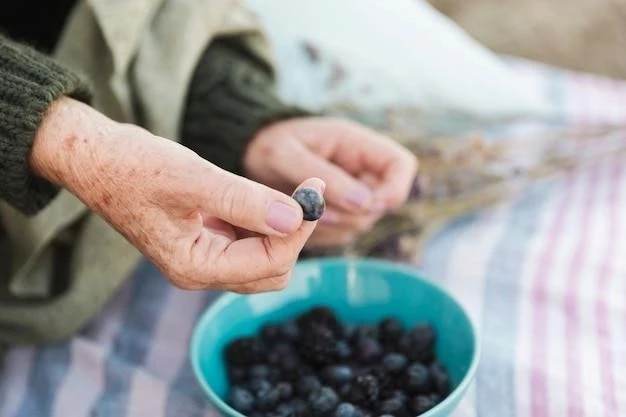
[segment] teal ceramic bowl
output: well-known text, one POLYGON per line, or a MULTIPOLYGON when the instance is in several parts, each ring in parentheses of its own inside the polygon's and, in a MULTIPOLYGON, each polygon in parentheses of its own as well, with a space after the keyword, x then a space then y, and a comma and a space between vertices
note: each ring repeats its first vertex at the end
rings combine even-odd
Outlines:
POLYGON ((426 320, 433 324, 438 334, 437 355, 450 374, 454 388, 453 392, 442 402, 422 416, 427 417, 442 417, 450 415, 464 394, 475 373, 479 357, 479 342, 477 333, 469 317, 459 303, 443 289, 418 275, 414 269, 392 263, 370 260, 325 259, 301 262, 297 264, 290 283, 284 291, 247 296, 228 294, 222 296, 206 310, 197 323, 191 341, 191 361, 195 375, 210 400, 224 416, 245 417, 224 402, 228 387, 227 376, 222 354, 226 345, 235 338, 256 333, 263 324, 289 319, 316 305, 325 304, 335 309, 341 320, 354 323, 374 322, 388 316, 395 316, 407 326, 426 320))

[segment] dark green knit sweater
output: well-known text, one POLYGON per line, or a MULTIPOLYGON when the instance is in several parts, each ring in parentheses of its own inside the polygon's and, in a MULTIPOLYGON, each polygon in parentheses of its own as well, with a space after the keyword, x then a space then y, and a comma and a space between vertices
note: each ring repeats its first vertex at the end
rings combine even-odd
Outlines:
MULTIPOLYGON (((182 143, 210 161, 228 170, 239 173, 245 147, 256 131, 266 124, 279 119, 306 114, 300 110, 281 103, 274 93, 272 74, 267 66, 235 40, 224 38, 215 41, 207 48, 195 71, 188 93, 182 124, 182 143)), ((0 198, 27 214, 34 214, 48 203, 58 190, 51 184, 31 174, 28 165, 28 155, 36 131, 48 106, 57 98, 67 95, 88 103, 90 96, 87 84, 77 76, 42 54, 0 36, 0 198)))

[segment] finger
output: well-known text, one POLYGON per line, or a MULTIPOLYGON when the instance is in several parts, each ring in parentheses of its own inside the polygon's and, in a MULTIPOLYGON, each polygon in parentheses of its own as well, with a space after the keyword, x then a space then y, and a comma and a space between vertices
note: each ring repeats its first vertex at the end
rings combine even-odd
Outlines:
POLYGON ((242 177, 229 173, 212 165, 209 174, 205 179, 191 186, 189 190, 189 198, 197 200, 201 206, 200 209, 234 226, 267 235, 280 236, 288 235, 298 230, 303 220, 301 207, 290 196, 242 177))
POLYGON ((332 228, 324 228, 320 224, 306 244, 307 248, 311 249, 336 246, 345 247, 351 244, 357 236, 354 232, 345 230, 339 230, 332 228))
POLYGON ((368 209, 372 200, 372 190, 365 184, 356 179, 340 167, 317 155, 300 143, 295 141, 290 146, 290 158, 283 163, 277 164, 276 171, 282 177, 293 178, 294 182, 300 182, 307 178, 316 177, 323 179, 327 185, 325 192, 327 202, 351 211, 368 209))
MULTIPOLYGON (((367 134, 368 145, 360 148, 357 156, 353 150, 358 138, 342 143, 343 148, 337 152, 337 160, 340 165, 345 167, 352 172, 368 172, 378 178, 379 190, 375 191, 372 201, 373 207, 380 200, 390 209, 397 207, 405 201, 408 196, 412 182, 417 172, 417 158, 403 146, 383 135, 369 131, 364 131, 363 135, 367 134)), ((359 178, 364 182, 364 178, 359 178)))
POLYGON ((251 294, 267 292, 278 291, 283 290, 288 284, 291 277, 291 270, 287 274, 260 280, 254 282, 242 284, 229 285, 224 288, 224 290, 242 294, 251 294))
MULTIPOLYGON (((299 229, 286 237, 274 236, 251 237, 221 244, 208 236, 204 239, 198 240, 194 249, 198 252, 193 258, 201 264, 196 269, 206 272, 199 279, 205 282, 217 282, 221 284, 242 284, 270 277, 281 276, 288 273, 295 263, 301 250, 315 228, 317 222, 303 221, 299 229)), ((306 187, 312 188, 323 195, 324 182, 316 178, 304 181, 299 188, 306 187)))
POLYGON ((362 233, 370 230, 375 223, 382 217, 383 213, 356 214, 348 213, 344 211, 330 207, 325 210, 324 214, 319 221, 321 226, 349 231, 362 233))

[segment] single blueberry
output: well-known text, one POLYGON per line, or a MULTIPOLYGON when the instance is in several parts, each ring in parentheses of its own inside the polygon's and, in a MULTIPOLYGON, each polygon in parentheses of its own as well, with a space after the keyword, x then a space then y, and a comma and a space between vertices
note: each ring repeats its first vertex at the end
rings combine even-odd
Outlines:
POLYGON ((264 379, 257 378, 251 380, 248 384, 248 388, 258 397, 263 395, 271 390, 272 386, 270 382, 264 379))
POLYGON ((292 385, 286 382, 281 382, 276 385, 276 388, 279 392, 281 400, 287 400, 291 398, 293 394, 293 389, 292 385))
POLYGON ((357 339, 357 340, 365 338, 372 339, 378 339, 379 335, 379 332, 377 327, 373 325, 366 324, 358 327, 357 328, 353 337, 357 339))
POLYGON ((261 379, 268 378, 270 374, 270 368, 266 365, 262 364, 258 364, 253 366, 249 369, 249 375, 251 379, 261 379))
POLYGON ((300 332, 299 328, 296 323, 292 321, 287 322, 282 324, 280 328, 282 337, 286 340, 291 342, 295 342, 299 338, 300 332))
POLYGON ((435 357, 435 351, 434 351, 436 335, 433 327, 427 323, 420 323, 412 328, 408 333, 409 341, 409 346, 407 351, 405 352, 410 360, 425 363, 429 363, 433 361, 435 357))
POLYGON ((441 396, 445 396, 451 391, 451 386, 450 379, 445 369, 442 365, 438 363, 434 363, 429 367, 431 381, 432 381, 437 394, 441 396))
POLYGON ((291 405, 297 416, 305 416, 309 414, 308 411, 308 406, 305 400, 304 400, 300 398, 293 398, 295 399, 291 400, 289 404, 291 405))
POLYGON ((352 385, 349 383, 345 383, 347 384, 344 384, 338 388, 338 393, 342 398, 346 398, 350 394, 352 390, 352 385))
POLYGON ((280 326, 275 324, 266 324, 261 329, 261 336, 265 342, 269 342, 269 343, 273 342, 277 340, 282 336, 280 326))
POLYGON ((321 383, 318 378, 312 375, 307 375, 299 378, 297 385, 297 390, 299 394, 303 396, 307 396, 312 393, 320 389, 321 387, 321 383))
POLYGON ((354 351, 354 354, 358 360, 362 363, 372 363, 382 355, 383 351, 382 347, 377 340, 370 338, 362 338, 357 341, 354 351))
POLYGON ((225 354, 227 363, 233 365, 247 366, 263 360, 266 351, 264 345, 260 339, 251 337, 237 339, 228 344, 225 350, 225 354))
POLYGON ((337 355, 339 359, 344 360, 349 359, 352 355, 352 350, 348 343, 347 342, 343 340, 339 340, 336 344, 336 349, 337 355))
POLYGON ((240 383, 244 381, 247 377, 247 371, 245 368, 241 367, 233 367, 229 368, 229 376, 231 383, 240 383))
POLYGON ((296 411, 291 404, 287 403, 281 403, 276 409, 274 413, 276 415, 282 417, 294 417, 298 416, 296 411))
POLYGON ((329 387, 323 387, 318 390, 310 394, 308 398, 308 402, 311 409, 314 413, 321 415, 326 415, 335 409, 339 402, 339 398, 333 389, 329 387))
POLYGON ((253 395, 245 389, 237 386, 234 386, 231 390, 229 397, 229 403, 238 411, 242 413, 246 413, 250 411, 254 408, 254 404, 255 400, 253 395))
POLYGON ((346 383, 351 381, 354 377, 354 373, 351 367, 344 365, 334 365, 323 368, 321 372, 322 378, 330 384, 335 386, 339 386, 346 383))
POLYGON ((303 212, 303 219, 306 221, 314 221, 319 219, 323 214, 325 207, 325 202, 323 196, 313 189, 309 188, 300 188, 293 194, 292 198, 297 201, 302 208, 303 212))
POLYGON ((358 410, 353 404, 347 403, 342 403, 338 405, 333 414, 334 417, 354 417, 358 414, 358 410))
POLYGON ((397 373, 403 370, 408 363, 408 359, 404 355, 397 353, 390 353, 383 357, 382 363, 384 368, 389 372, 393 373, 397 373))
POLYGON ((409 405, 411 410, 419 415, 426 412, 432 408, 436 405, 429 396, 423 395, 419 395, 410 399, 409 405))
POLYGON ((341 337, 348 340, 352 339, 354 336, 357 328, 358 327, 352 324, 345 324, 341 326, 341 337))
POLYGON ((425 393, 429 391, 430 387, 430 381, 428 368, 426 368, 423 364, 419 363, 413 363, 405 370, 406 384, 406 389, 411 392, 418 393, 425 393))
POLYGON ((378 411, 382 414, 390 414, 396 416, 400 416, 398 415, 404 414, 404 410, 405 406, 401 398, 395 397, 382 401, 379 406, 378 411))
POLYGON ((386 318, 380 322, 379 329, 381 340, 392 341, 396 340, 403 334, 404 330, 403 326, 400 321, 394 318, 386 318))
POLYGON ((277 406, 280 401, 280 392, 275 388, 274 388, 260 395, 257 396, 256 404, 258 409, 262 411, 269 411, 273 409, 277 406))
POLYGON ((297 372, 300 365, 300 361, 295 353, 291 353, 289 354, 284 354, 282 360, 279 364, 285 375, 295 375, 297 372))

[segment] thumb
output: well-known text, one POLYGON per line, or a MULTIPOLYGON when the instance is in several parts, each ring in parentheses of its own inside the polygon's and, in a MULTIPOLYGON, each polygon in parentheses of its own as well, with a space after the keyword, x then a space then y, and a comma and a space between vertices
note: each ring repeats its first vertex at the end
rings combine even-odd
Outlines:
POLYGON ((214 170, 205 181, 199 181, 203 188, 196 193, 201 195, 202 209, 214 216, 234 226, 265 235, 284 236, 292 233, 299 229, 303 221, 303 212, 299 204, 289 196, 285 194, 260 184, 218 168, 214 166, 214 170))

